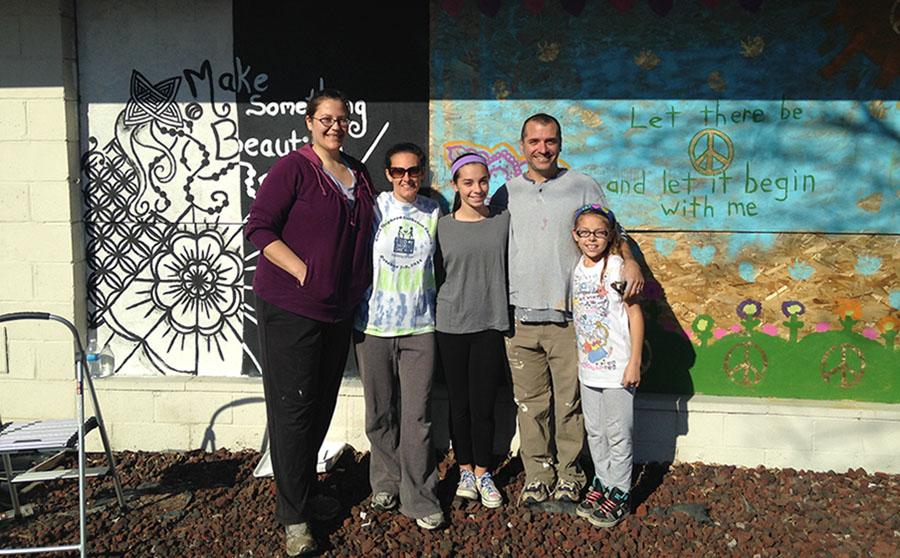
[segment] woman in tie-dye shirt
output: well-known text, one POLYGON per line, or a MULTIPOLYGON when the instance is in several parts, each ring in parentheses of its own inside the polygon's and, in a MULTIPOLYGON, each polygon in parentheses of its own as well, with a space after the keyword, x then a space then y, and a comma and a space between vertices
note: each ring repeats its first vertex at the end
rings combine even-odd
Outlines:
POLYGON ((355 340, 356 354, 364 389, 366 433, 371 445, 370 482, 372 489, 372 508, 389 511, 399 505, 400 512, 414 519, 423 529, 436 529, 445 521, 436 495, 437 473, 431 442, 431 426, 428 408, 435 358, 435 277, 434 270, 435 236, 440 210, 436 202, 418 194, 421 181, 427 174, 424 154, 419 147, 409 143, 393 146, 385 156, 385 172, 393 191, 381 193, 377 198, 373 245, 373 285, 357 314, 355 340))

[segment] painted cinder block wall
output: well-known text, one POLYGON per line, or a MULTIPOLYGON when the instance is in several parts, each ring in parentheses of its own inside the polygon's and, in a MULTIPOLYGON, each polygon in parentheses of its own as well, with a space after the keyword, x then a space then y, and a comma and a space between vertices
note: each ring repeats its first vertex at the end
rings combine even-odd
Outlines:
MULTIPOLYGON (((194 115, 194 135, 219 148, 227 166, 228 144, 210 141, 210 132, 231 130, 217 118, 202 88, 193 96, 181 70, 199 70, 207 59, 218 77, 229 70, 232 46, 218 42, 215 52, 186 40, 178 8, 133 12, 112 9, 110 2, 85 2, 79 7, 79 29, 90 29, 93 41, 77 54, 71 3, 4 3, 0 21, 10 33, 3 33, 3 61, 15 70, 0 77, 3 205, 0 208, 0 262, 2 262, 2 310, 45 309, 73 318, 84 331, 87 322, 85 274, 98 268, 85 264, 83 203, 77 176, 85 170, 84 155, 101 152, 112 158, 121 137, 111 133, 128 102, 133 99, 134 69, 153 86, 173 76, 182 79, 177 99, 183 116, 194 115), (103 32, 128 27, 132 35, 115 40, 143 48, 122 48, 121 43, 103 43, 103 32), (75 77, 83 76, 80 115, 75 77), (106 46, 120 45, 115 53, 101 51, 106 46), (59 60, 49 60, 52 44, 59 60)), ((704 395, 645 395, 638 401, 637 457, 838 470, 860 466, 873 470, 900 471, 900 430, 896 405, 839 401, 804 402, 753 397, 709 397, 704 395)), ((237 368, 217 365, 214 358, 193 370, 199 377, 170 370, 162 377, 140 377, 140 368, 152 372, 161 369, 156 358, 139 350, 117 377, 97 382, 114 446, 121 449, 259 448, 265 423, 259 378, 241 376, 253 364, 246 347, 239 348, 237 368), (218 372, 236 375, 230 378, 215 377, 218 372)), ((0 417, 43 418, 71 409, 71 347, 63 330, 54 331, 54 325, 28 324, 5 327, 0 361, 0 417)), ((347 378, 329 437, 367 448, 362 426, 362 395, 357 380, 347 378)), ((200 6, 204 33, 228 36, 232 22, 225 2, 200 6)), ((215 230, 231 239, 240 222, 243 201, 229 206, 233 213, 216 222, 215 230)), ((376 102, 365 110, 370 130, 360 136, 362 152, 382 128, 376 102)), ((178 224, 182 239, 188 233, 202 237, 210 221, 201 215, 178 224)), ((433 171, 441 173, 443 141, 453 136, 432 131, 433 171)), ((242 182, 227 174, 214 186, 241 200, 242 182)), ((216 102, 244 111, 248 107, 226 89, 216 89, 216 102)), ((251 256, 240 243, 222 245, 222 252, 251 256)), ((667 234, 635 234, 642 247, 667 234)), ((131 353, 127 347, 113 345, 120 363, 131 353)), ((100 326, 101 341, 115 338, 109 326, 100 326)), ((255 77, 266 72, 257 66, 248 82, 265 84, 255 77)), ((497 405, 502 417, 511 416, 508 402, 497 405)), ((244 264, 244 281, 252 275, 252 264, 244 264)), ((90 192, 93 176, 81 175, 90 192)), ((448 106, 439 100, 434 107, 447 112, 448 106)), ((232 118, 236 136, 241 119, 232 118)))
MULTIPOLYGON (((11 0, 0 5, 0 187, 0 312, 45 310, 65 317, 80 326, 82 336, 86 331, 86 271, 79 175, 79 156, 75 14, 74 2, 62 0, 11 0)), ((65 327, 47 322, 18 322, 0 326, 0 414, 4 421, 17 417, 46 417, 74 412, 73 345, 65 327)))

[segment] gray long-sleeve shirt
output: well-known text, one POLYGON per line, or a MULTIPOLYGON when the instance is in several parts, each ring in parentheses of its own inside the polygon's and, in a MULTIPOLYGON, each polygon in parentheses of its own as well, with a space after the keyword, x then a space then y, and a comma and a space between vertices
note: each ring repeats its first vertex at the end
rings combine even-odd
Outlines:
POLYGON ((571 235, 574 213, 581 206, 591 203, 608 204, 602 189, 591 177, 581 173, 563 169, 556 177, 541 183, 536 183, 522 175, 514 178, 496 192, 491 201, 491 207, 507 207, 510 215, 509 248, 509 303, 514 306, 516 319, 526 322, 561 322, 571 319, 570 277, 579 253, 571 235))

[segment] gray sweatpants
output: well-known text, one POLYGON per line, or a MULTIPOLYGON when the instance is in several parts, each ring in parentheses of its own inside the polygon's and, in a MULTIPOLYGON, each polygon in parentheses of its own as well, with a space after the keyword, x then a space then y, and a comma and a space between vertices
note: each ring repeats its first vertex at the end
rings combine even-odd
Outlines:
POLYGON ((594 388, 581 384, 582 408, 589 449, 595 469, 595 476, 607 487, 616 487, 626 493, 630 492, 632 471, 633 453, 632 439, 633 429, 633 410, 634 390, 627 388, 594 388))
POLYGON ((357 361, 364 389, 366 433, 371 445, 370 482, 373 493, 384 492, 399 495, 401 513, 411 518, 420 518, 442 511, 435 492, 438 479, 431 439, 431 422, 429 404, 435 361, 435 341, 433 333, 394 337, 378 337, 355 332, 354 336, 357 361))

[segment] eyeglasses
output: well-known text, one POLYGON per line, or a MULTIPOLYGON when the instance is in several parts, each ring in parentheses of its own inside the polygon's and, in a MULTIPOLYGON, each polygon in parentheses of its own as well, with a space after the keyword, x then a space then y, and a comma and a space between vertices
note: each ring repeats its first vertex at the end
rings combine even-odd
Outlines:
POLYGON ((584 229, 579 229, 574 232, 578 238, 587 239, 585 238, 593 237, 599 239, 608 237, 609 231, 605 229, 590 230, 584 229))
POLYGON ((420 166, 415 166, 407 168, 395 167, 391 167, 387 170, 392 179, 399 179, 408 173, 411 178, 420 176, 422 170, 420 166))
POLYGON ((342 128, 348 128, 350 120, 346 117, 342 117, 336 118, 330 116, 318 117, 320 118, 312 117, 311 118, 318 121, 326 128, 330 128, 336 123, 342 128))

